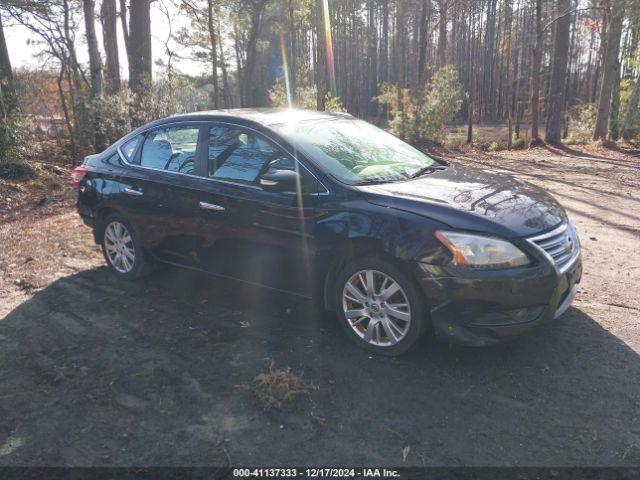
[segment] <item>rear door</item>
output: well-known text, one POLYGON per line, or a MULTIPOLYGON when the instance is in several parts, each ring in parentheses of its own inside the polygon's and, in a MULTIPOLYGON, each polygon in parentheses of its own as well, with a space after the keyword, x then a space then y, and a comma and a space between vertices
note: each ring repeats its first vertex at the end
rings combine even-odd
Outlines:
POLYGON ((131 165, 126 176, 121 183, 121 196, 129 218, 147 250, 162 260, 183 265, 195 265, 197 257, 197 248, 199 232, 199 213, 193 205, 197 205, 199 180, 195 175, 198 164, 198 140, 200 132, 200 124, 173 124, 150 130, 141 137, 134 151, 125 144, 121 151, 131 165))
POLYGON ((315 247, 315 206, 320 184, 302 164, 266 135, 246 127, 227 124, 212 124, 203 135, 204 145, 202 174, 207 180, 200 197, 199 208, 203 226, 203 243, 199 253, 202 264, 211 272, 276 289, 308 296, 313 288, 315 247), (298 170, 301 176, 302 192, 275 193, 263 190, 259 183, 259 176, 270 168, 298 170))

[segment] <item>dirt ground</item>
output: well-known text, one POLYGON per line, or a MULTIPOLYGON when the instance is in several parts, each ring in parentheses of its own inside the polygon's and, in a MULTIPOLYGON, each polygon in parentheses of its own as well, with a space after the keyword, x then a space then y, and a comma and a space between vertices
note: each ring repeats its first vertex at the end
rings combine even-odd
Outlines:
POLYGON ((461 162, 502 170, 549 189, 567 209, 581 235, 585 274, 573 307, 560 319, 513 342, 493 348, 477 349, 448 346, 427 338, 415 353, 396 359, 373 357, 350 344, 334 321, 316 313, 311 304, 238 285, 226 285, 192 273, 167 268, 137 284, 121 283, 109 275, 89 232, 75 213, 66 175, 49 171, 45 185, 32 185, 30 197, 21 183, 2 181, 0 189, 0 465, 396 465, 587 466, 640 465, 640 197, 640 160, 638 153, 594 148, 557 151, 545 149, 510 153, 453 155, 461 162), (269 370, 272 361, 275 369, 290 369, 306 387, 283 407, 265 410, 255 377, 269 370))

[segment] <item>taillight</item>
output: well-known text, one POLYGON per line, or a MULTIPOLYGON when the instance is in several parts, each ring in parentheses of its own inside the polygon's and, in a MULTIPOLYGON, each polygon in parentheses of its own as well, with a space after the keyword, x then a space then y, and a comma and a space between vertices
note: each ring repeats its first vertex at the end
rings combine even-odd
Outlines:
POLYGON ((73 188, 78 189, 80 185, 80 183, 86 175, 88 173, 88 169, 82 166, 77 166, 73 171, 72 177, 73 181, 73 188))

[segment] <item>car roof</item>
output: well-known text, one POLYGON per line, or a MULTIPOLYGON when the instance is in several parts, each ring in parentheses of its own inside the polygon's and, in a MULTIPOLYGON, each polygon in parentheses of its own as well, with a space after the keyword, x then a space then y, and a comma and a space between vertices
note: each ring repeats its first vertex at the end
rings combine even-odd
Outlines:
POLYGON ((317 121, 327 120, 333 118, 351 118, 351 115, 344 113, 282 108, 239 108, 237 109, 228 109, 201 111, 190 113, 174 115, 161 120, 157 123, 162 123, 174 121, 182 121, 218 119, 225 118, 237 120, 244 120, 256 123, 266 127, 271 127, 280 124, 295 122, 319 120, 317 121))
POLYGON ((238 123, 242 123, 246 126, 260 126, 267 129, 280 125, 293 122, 312 121, 324 121, 336 118, 354 118, 347 113, 305 110, 299 109, 277 108, 240 108, 236 109, 228 109, 201 111, 174 115, 153 121, 139 127, 118 140, 100 154, 109 155, 113 153, 113 149, 118 148, 136 136, 152 129, 176 122, 218 121, 232 120, 238 123))

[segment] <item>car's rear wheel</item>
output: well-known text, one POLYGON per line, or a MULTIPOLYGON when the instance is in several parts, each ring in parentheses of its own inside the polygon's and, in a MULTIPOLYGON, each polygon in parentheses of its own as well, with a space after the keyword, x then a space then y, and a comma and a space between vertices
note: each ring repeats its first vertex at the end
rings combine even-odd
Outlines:
POLYGON ((366 350, 385 355, 398 355, 406 352, 415 346, 425 328, 427 322, 425 303, 422 295, 412 279, 394 264, 388 261, 373 257, 350 261, 338 274, 338 285, 336 298, 338 315, 341 325, 349 337, 366 350))
POLYGON ((139 244, 136 234, 128 221, 118 214, 111 214, 106 218, 102 224, 102 237, 101 244, 104 256, 110 269, 117 275, 124 279, 134 279, 144 275, 147 271, 143 251, 139 244))

